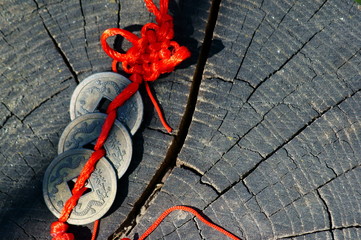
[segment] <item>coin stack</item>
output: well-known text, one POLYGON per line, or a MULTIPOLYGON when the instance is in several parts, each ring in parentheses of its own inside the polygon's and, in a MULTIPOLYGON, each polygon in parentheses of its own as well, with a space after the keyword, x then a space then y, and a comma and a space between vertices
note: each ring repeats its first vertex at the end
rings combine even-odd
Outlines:
MULTIPOLYGON (((65 129, 60 138, 58 146, 58 155, 51 163, 45 172, 43 184, 43 193, 46 205, 55 216, 59 217, 66 201, 72 196, 71 191, 83 167, 93 152, 94 145, 100 133, 106 117, 105 112, 109 104, 130 82, 127 78, 115 73, 105 72, 92 75, 82 81, 76 88, 72 96, 70 104, 70 116, 72 121, 65 129)), ((100 159, 85 186, 87 189, 79 200, 77 205, 73 210, 68 220, 69 224, 81 225, 90 223, 102 217, 110 208, 115 198, 117 189, 117 180, 123 176, 129 166, 132 155, 132 143, 131 136, 139 129, 143 116, 143 102, 138 91, 121 107, 117 111, 117 119, 104 145, 106 156, 100 159)))

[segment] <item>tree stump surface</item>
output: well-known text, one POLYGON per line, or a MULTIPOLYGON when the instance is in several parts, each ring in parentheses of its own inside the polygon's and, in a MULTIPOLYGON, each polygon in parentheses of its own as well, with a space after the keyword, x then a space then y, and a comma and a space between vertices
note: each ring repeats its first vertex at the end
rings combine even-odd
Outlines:
MULTIPOLYGON (((192 57, 183 63, 172 73, 161 77, 152 86, 168 121, 175 130, 170 135, 164 130, 145 91, 141 89, 146 110, 141 128, 133 137, 133 158, 126 175, 119 180, 116 200, 109 212, 101 221, 98 239, 116 239, 127 236, 133 239, 141 235, 164 210, 175 205, 185 205, 197 207, 214 222, 243 239, 331 239, 361 239, 361 195, 360 191, 361 171, 361 77, 361 7, 352 0, 240 0, 181 0, 171 1, 170 10, 175 19, 176 40, 190 49, 192 57)), ((110 71, 111 59, 102 51, 98 39, 105 29, 112 27, 126 28, 137 33, 144 23, 155 21, 141 0, 16 1, 10 0, 0 3, 0 198, 0 239, 50 239, 49 226, 56 219, 46 207, 43 199, 42 180, 46 168, 57 155, 57 146, 61 133, 70 122, 69 111, 70 97, 77 84, 93 73, 110 71)), ((177 211, 171 214, 147 239, 227 239, 211 229, 189 214, 177 211)), ((92 224, 82 226, 70 226, 77 240, 90 239, 92 224)), ((130 47, 123 39, 114 38, 115 46, 130 47)))

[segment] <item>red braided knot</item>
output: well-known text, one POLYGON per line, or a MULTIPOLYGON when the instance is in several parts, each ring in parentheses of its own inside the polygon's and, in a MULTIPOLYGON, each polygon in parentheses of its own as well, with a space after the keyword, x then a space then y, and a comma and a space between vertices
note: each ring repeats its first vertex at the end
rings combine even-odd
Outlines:
POLYGON ((146 90, 155 108, 164 127, 170 132, 172 131, 171 127, 167 124, 161 111, 147 83, 149 81, 154 81, 162 74, 172 72, 176 66, 190 56, 190 53, 186 47, 180 46, 175 41, 171 41, 174 35, 173 26, 173 19, 168 13, 168 0, 160 0, 160 9, 157 8, 151 0, 144 0, 149 11, 155 15, 157 24, 153 23, 149 23, 143 26, 141 30, 141 38, 132 33, 122 29, 114 28, 109 29, 104 32, 101 37, 101 43, 104 51, 113 59, 112 70, 117 73, 117 63, 122 61, 122 67, 125 72, 131 74, 131 81, 136 77, 139 84, 146 80, 146 90), (124 54, 120 53, 111 48, 106 41, 109 36, 121 35, 134 45, 124 54))
POLYGON ((173 25, 173 18, 167 13, 168 9, 168 0, 162 0, 160 3, 160 11, 151 0, 145 0, 147 6, 149 11, 153 12, 156 17, 157 24, 153 23, 149 23, 144 25, 141 30, 141 38, 132 33, 122 29, 114 28, 108 29, 101 35, 101 43, 104 50, 110 57, 114 59, 113 64, 113 71, 117 71, 116 66, 115 68, 117 62, 122 62, 122 67, 124 71, 130 74, 136 74, 141 76, 142 80, 147 81, 153 81, 157 79, 160 74, 172 72, 177 65, 190 56, 188 49, 171 40, 174 36, 173 25), (106 41, 107 37, 120 35, 132 43, 133 46, 124 54, 119 53, 110 47, 106 41))
MULTIPOLYGON (((106 111, 108 115, 102 127, 102 130, 97 140, 93 153, 83 168, 78 178, 72 191, 72 195, 66 202, 58 221, 54 222, 51 226, 51 235, 54 240, 73 240, 74 236, 70 233, 66 233, 68 226, 65 222, 67 221, 73 209, 86 189, 84 186, 94 169, 96 164, 106 153, 103 147, 116 118, 117 108, 123 105, 132 95, 138 91, 140 84, 144 81, 155 81, 161 74, 173 71, 174 67, 190 56, 190 53, 187 48, 179 46, 176 42, 170 40, 174 37, 173 24, 173 19, 168 13, 168 0, 160 0, 160 6, 159 10, 151 0, 144 0, 149 11, 155 15, 157 24, 151 23, 145 24, 141 30, 141 39, 132 33, 121 29, 113 28, 106 30, 101 37, 101 43, 104 50, 110 57, 114 59, 112 66, 113 71, 117 72, 116 66, 118 62, 122 62, 122 67, 125 72, 131 74, 130 79, 132 81, 110 104, 106 111), (108 37, 120 34, 134 45, 124 55, 109 47, 106 41, 108 37)), ((167 124, 155 99, 150 90, 149 85, 146 86, 147 91, 158 113, 163 124, 170 133, 171 129, 167 124)), ((95 239, 96 231, 94 231, 92 239, 95 239)), ((94 225, 97 226, 98 222, 94 225)))

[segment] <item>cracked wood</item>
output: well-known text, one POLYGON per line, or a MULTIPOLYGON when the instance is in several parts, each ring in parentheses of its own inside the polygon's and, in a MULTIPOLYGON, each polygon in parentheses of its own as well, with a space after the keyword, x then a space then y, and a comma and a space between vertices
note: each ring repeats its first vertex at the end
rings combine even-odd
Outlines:
MULTIPOLYGON (((138 150, 127 175, 119 184, 122 190, 111 213, 102 221, 99 239, 111 239, 126 234, 132 238, 142 233, 163 210, 176 204, 191 205, 203 210, 212 220, 244 239, 292 239, 296 240, 327 239, 361 239, 361 231, 359 183, 361 179, 360 124, 361 101, 360 8, 352 1, 330 0, 283 1, 245 0, 214 0, 210 10, 210 1, 173 1, 171 8, 176 20, 176 29, 180 43, 191 48, 193 59, 176 71, 155 83, 155 92, 172 127, 183 127, 171 135, 164 133, 152 109, 146 111, 144 126, 134 139, 134 148, 138 150), (208 20, 209 14, 216 18, 214 32, 208 20), (180 123, 185 112, 190 126, 180 123), (213 39, 206 63, 207 47, 213 34, 213 39), (188 100, 192 77, 195 82, 188 100)), ((41 181, 44 170, 55 155, 59 136, 69 120, 67 112, 71 93, 78 82, 94 72, 109 70, 111 61, 103 54, 98 42, 99 36, 104 29, 117 26, 137 30, 137 25, 152 20, 141 1, 48 1, 42 0, 14 1, 3 4, 0 19, 3 27, 0 32, 0 67, 0 138, 0 221, 6 230, 0 230, 0 235, 8 239, 48 239, 48 224, 55 219, 46 208, 41 198, 41 181)), ((174 212, 148 239, 220 239, 224 238, 186 213, 174 212)), ((89 226, 72 228, 79 239, 89 239, 89 226)), ((146 107, 151 106, 145 98, 146 107)))
MULTIPOLYGON (((333 239, 361 238, 360 202, 359 187, 361 163, 359 150, 360 120, 360 45, 360 15, 356 4, 339 1, 238 1, 222 0, 214 34, 214 38, 220 38, 225 46, 222 51, 208 59, 201 84, 196 107, 187 137, 178 158, 178 165, 164 181, 164 186, 152 196, 152 202, 137 219, 135 226, 128 234, 131 238, 142 232, 163 211, 156 206, 175 204, 194 205, 202 210, 213 220, 238 235, 243 239, 333 239), (198 203, 203 197, 192 186, 207 187, 209 196, 217 195, 205 205, 198 203), (166 194, 172 186, 185 185, 187 193, 176 191, 166 194), (179 177, 180 172, 188 170, 197 181, 179 177)), ((180 214, 172 217, 151 235, 150 239, 188 239, 185 226, 193 221, 190 216, 179 223, 180 214)), ((202 239, 223 239, 224 237, 200 224, 188 231, 198 232, 202 239)))

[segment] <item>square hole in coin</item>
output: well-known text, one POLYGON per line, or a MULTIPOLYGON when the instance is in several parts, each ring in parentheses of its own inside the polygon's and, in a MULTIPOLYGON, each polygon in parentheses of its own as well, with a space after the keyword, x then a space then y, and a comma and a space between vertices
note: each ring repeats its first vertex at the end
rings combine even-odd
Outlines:
MULTIPOLYGON (((74 178, 72 179, 68 181, 67 180, 67 184, 68 186, 70 191, 72 191, 75 185, 75 183, 77 179, 78 178, 74 178)), ((91 184, 87 183, 89 182, 87 180, 84 187, 86 188, 86 191, 81 195, 84 196, 89 193, 93 191, 92 190, 91 184)))
POLYGON ((101 98, 96 108, 96 110, 102 113, 106 113, 106 111, 108 107, 111 102, 112 101, 107 98, 103 97, 104 98, 101 98))
POLYGON ((96 143, 97 142, 93 141, 91 142, 90 142, 82 146, 82 148, 93 150, 94 150, 94 148, 96 143))

